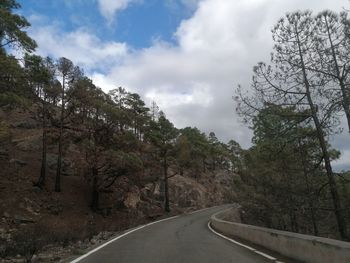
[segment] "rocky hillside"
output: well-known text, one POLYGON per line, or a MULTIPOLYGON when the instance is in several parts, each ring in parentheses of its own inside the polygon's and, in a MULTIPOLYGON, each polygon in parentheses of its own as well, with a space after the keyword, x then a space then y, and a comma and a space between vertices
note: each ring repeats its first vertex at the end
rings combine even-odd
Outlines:
MULTIPOLYGON (((49 145, 47 158, 48 176, 45 188, 41 189, 34 184, 40 172, 42 131, 38 122, 26 111, 17 110, 9 112, 0 112, 0 116, 3 124, 8 129, 2 133, 7 133, 10 138, 7 143, 2 145, 0 153, 0 200, 0 254, 1 258, 17 256, 19 263, 25 257, 30 258, 46 251, 52 251, 41 255, 48 260, 58 261, 65 257, 58 252, 57 247, 78 244, 78 249, 90 246, 102 239, 108 238, 112 233, 136 225, 168 215, 163 212, 163 204, 164 186, 160 171, 149 166, 143 172, 127 176, 119 176, 111 188, 101 190, 99 199, 100 205, 99 211, 95 212, 90 208, 91 196, 91 185, 85 173, 84 157, 79 145, 74 140, 74 132, 66 132, 66 147, 63 164, 62 192, 54 192, 54 181, 57 159, 57 148, 54 135, 50 137, 52 141, 49 145)), ((178 174, 169 179, 169 189, 171 214, 175 214, 219 204, 230 202, 236 197, 232 187, 233 174, 222 170, 199 172, 188 169, 183 171, 183 175, 178 174)))

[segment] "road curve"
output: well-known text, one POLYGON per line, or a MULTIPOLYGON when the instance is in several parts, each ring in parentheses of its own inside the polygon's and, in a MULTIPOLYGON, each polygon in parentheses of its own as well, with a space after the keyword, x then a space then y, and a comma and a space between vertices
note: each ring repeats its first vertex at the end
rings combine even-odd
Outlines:
POLYGON ((183 215, 176 218, 156 223, 130 233, 107 245, 84 258, 72 262, 87 263, 94 263, 98 262, 111 263, 213 263, 271 263, 272 261, 265 258, 242 247, 236 245, 225 240, 211 232, 207 226, 210 216, 219 211, 228 207, 226 206, 221 206, 190 214, 183 215))

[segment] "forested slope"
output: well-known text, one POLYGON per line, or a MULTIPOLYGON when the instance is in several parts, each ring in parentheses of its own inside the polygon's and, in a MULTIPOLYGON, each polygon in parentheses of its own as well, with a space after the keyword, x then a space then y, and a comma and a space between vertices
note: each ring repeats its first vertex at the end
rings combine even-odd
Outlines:
POLYGON ((122 87, 107 91, 104 87, 97 87, 81 68, 65 57, 53 58, 35 55, 36 42, 24 31, 30 26, 25 18, 15 13, 20 6, 14 0, 5 0, 0 6, 0 20, 2 27, 0 33, 0 218, 0 257, 13 259, 16 254, 19 262, 25 257, 31 261, 33 254, 50 251, 43 260, 59 261, 67 252, 76 253, 110 236, 113 232, 159 218, 217 204, 237 202, 241 205, 242 222, 273 228, 340 239, 349 241, 350 200, 349 171, 334 172, 333 162, 341 155, 331 144, 333 136, 342 132, 341 125, 349 127, 350 75, 350 25, 347 13, 335 14, 328 10, 315 16, 310 11, 287 14, 272 30, 274 45, 270 63, 259 62, 254 68, 251 88, 239 87, 234 97, 238 106, 237 110, 253 131, 252 147, 243 150, 236 141, 221 142, 213 132, 206 134, 194 127, 176 128, 154 101, 147 106, 141 96, 122 87))
POLYGON ((32 54, 36 46, 35 41, 29 38, 23 30, 29 25, 25 18, 14 14, 13 10, 19 7, 14 1, 5 1, 6 5, 0 7, 5 16, 0 17, 7 26, 1 34, 0 65, 0 118, 0 160, 1 172, 0 189, 1 241, 0 252, 2 257, 21 255, 30 257, 48 244, 63 246, 92 237, 102 231, 115 231, 172 214, 233 201, 232 178, 239 165, 240 146, 233 140, 227 144, 220 142, 212 131, 208 136, 196 128, 177 129, 154 102, 148 107, 140 96, 120 87, 107 93, 93 83, 80 68, 67 58, 44 58, 32 54), (13 48, 22 51, 26 54, 20 58, 10 55, 13 48))

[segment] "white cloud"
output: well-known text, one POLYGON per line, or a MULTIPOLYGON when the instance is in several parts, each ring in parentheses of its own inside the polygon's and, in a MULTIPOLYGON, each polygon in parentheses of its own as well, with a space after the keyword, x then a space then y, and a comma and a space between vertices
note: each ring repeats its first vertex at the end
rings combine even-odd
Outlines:
MULTIPOLYGON (((246 147, 250 145, 251 133, 241 122, 235 111, 235 106, 232 98, 234 89, 239 83, 248 88, 250 84, 253 66, 259 61, 269 59, 272 43, 270 30, 277 20, 286 13, 300 9, 312 9, 316 12, 325 9, 341 10, 343 6, 349 6, 347 0, 244 0, 176 0, 196 7, 195 11, 189 19, 182 21, 174 34, 177 44, 173 44, 156 41, 151 47, 138 50, 129 50, 126 44, 111 42, 106 43, 82 29, 65 35, 54 27, 40 28, 34 36, 39 42, 40 52, 60 56, 67 56, 75 62, 91 69, 91 76, 97 84, 107 90, 120 86, 141 94, 146 101, 155 100, 178 127, 196 126, 206 132, 213 131, 223 140, 234 139, 246 147)), ((125 8, 134 0, 115 1, 99 0, 101 13, 108 19, 112 19, 117 11, 125 8)), ((348 149, 343 149, 344 155, 348 153, 348 149)), ((335 138, 336 143, 343 140, 335 138)))
POLYGON ((98 0, 99 9, 102 15, 111 23, 114 21, 115 16, 117 13, 117 12, 125 9, 132 3, 138 1, 136 0, 98 0))
POLYGON ((38 52, 41 56, 66 57, 83 67, 86 71, 97 70, 105 70, 120 63, 124 57, 128 54, 128 49, 127 44, 116 42, 103 42, 93 34, 82 28, 72 32, 64 32, 61 30, 59 25, 49 25, 34 29, 30 32, 32 37, 37 41, 39 47, 38 52))
POLYGON ((105 77, 110 81, 126 87, 140 93, 147 99, 155 97, 164 110, 177 126, 182 127, 188 125, 197 126, 207 132, 211 130, 216 131, 220 138, 227 140, 233 138, 245 146, 249 146, 251 132, 244 128, 234 111, 235 105, 231 98, 235 87, 240 83, 249 88, 253 66, 259 61, 269 59, 272 43, 270 30, 277 20, 287 12, 311 8, 317 11, 327 8, 339 10, 345 4, 344 0, 330 1, 311 1, 247 0, 227 1, 223 0, 205 0, 197 2, 198 8, 190 19, 183 20, 174 34, 178 44, 172 45, 161 43, 156 43, 151 47, 132 54, 125 59, 122 65, 115 66, 105 77), (199 97, 196 92, 198 83, 205 83, 206 88, 199 97))

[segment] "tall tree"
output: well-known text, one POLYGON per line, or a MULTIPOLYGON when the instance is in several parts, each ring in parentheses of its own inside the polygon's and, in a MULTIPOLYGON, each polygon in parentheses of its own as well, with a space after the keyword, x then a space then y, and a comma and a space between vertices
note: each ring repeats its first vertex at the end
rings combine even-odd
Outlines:
POLYGON ((61 180, 62 166, 63 144, 63 140, 64 120, 68 117, 70 113, 65 112, 66 108, 66 104, 68 99, 67 96, 67 90, 71 87, 73 83, 82 77, 82 73, 80 69, 73 64, 69 59, 63 57, 58 60, 56 67, 58 72, 61 77, 61 92, 60 99, 61 101, 59 119, 59 127, 58 150, 58 154, 56 175, 55 186, 55 191, 60 193, 61 189, 61 180))
POLYGON ((151 117, 152 121, 157 121, 159 116, 159 107, 155 101, 153 101, 152 100, 150 109, 151 113, 151 117))
POLYGON ((230 140, 227 144, 226 146, 229 153, 231 164, 231 168, 233 172, 238 172, 241 170, 242 166, 242 156, 243 150, 240 145, 239 143, 234 140, 230 140))
POLYGON ((299 122, 305 117, 293 107, 283 107, 276 105, 266 105, 253 120, 254 135, 253 140, 254 146, 245 152, 245 165, 240 173, 244 180, 245 184, 253 188, 244 190, 247 200, 242 202, 251 210, 262 215, 263 222, 270 227, 298 232, 318 234, 318 220, 322 220, 321 206, 328 206, 328 199, 321 204, 319 190, 325 186, 326 178, 320 177, 323 168, 321 163, 322 155, 317 138, 315 129, 309 124, 299 122))
POLYGON ((128 110, 130 116, 132 120, 133 130, 134 128, 134 133, 141 141, 144 131, 145 125, 149 119, 149 108, 146 107, 144 102, 141 98, 139 94, 135 93, 129 93, 126 98, 126 106, 128 110))
POLYGON ((84 104, 88 109, 88 115, 84 125, 85 128, 83 132, 84 144, 86 160, 89 169, 88 178, 91 183, 91 206, 94 211, 99 211, 99 195, 100 191, 110 188, 115 182, 118 177, 127 175, 131 173, 135 173, 142 168, 142 163, 140 159, 135 153, 126 151, 119 143, 118 136, 114 135, 117 129, 120 116, 120 110, 103 91, 94 86, 92 82, 86 80, 74 88, 79 89, 79 94, 75 98, 76 101, 82 100, 80 105, 84 104), (85 82, 85 86, 81 85, 85 82))
POLYGON ((180 169, 180 174, 183 175, 184 171, 185 168, 189 168, 191 165, 191 160, 192 162, 191 155, 191 147, 190 142, 189 142, 187 137, 181 134, 177 140, 176 145, 177 159, 178 165, 180 169))
POLYGON ((33 100, 37 107, 38 112, 37 114, 42 124, 42 155, 41 170, 39 178, 36 184, 40 188, 44 187, 46 179, 47 167, 46 157, 47 155, 47 139, 48 117, 50 109, 49 100, 50 92, 51 88, 55 83, 55 70, 53 62, 50 58, 43 59, 39 56, 35 55, 30 55, 26 54, 24 60, 25 58, 25 68, 30 83, 29 83, 33 90, 33 94, 34 96, 33 100))
POLYGON ((124 129, 128 127, 127 126, 131 125, 131 117, 129 113, 126 109, 127 109, 127 103, 129 92, 125 91, 127 90, 121 87, 119 87, 116 89, 111 90, 108 94, 113 100, 116 105, 121 111, 122 116, 120 116, 119 123, 119 130, 124 133, 124 129))
POLYGON ((174 126, 166 117, 164 113, 160 112, 160 116, 159 117, 158 122, 152 122, 152 129, 146 135, 146 139, 152 143, 158 148, 159 156, 163 162, 161 163, 163 170, 164 194, 164 209, 166 212, 170 212, 169 193, 168 179, 173 175, 169 176, 168 169, 170 165, 169 160, 169 156, 171 151, 174 147, 176 138, 177 138, 178 132, 174 126))
POLYGON ((210 150, 209 142, 206 135, 199 130, 198 128, 187 127, 185 128, 180 130, 180 135, 186 137, 189 144, 190 144, 191 154, 190 165, 195 168, 197 174, 200 170, 201 170, 205 172, 207 163, 207 160, 209 156, 209 148, 210 150))
MULTIPOLYGON (((315 128, 321 151, 334 207, 334 211, 337 222, 340 235, 344 239, 348 239, 347 228, 332 168, 329 148, 326 142, 326 138, 329 133, 336 120, 334 117, 334 109, 331 104, 325 102, 323 95, 326 94, 330 97, 334 96, 332 89, 325 89, 327 80, 318 74, 308 70, 314 63, 313 59, 315 55, 313 37, 314 39, 316 23, 310 12, 296 12, 289 14, 280 20, 272 31, 275 44, 274 51, 271 62, 273 66, 267 66, 263 63, 259 63, 254 69, 255 75, 253 79, 253 87, 256 93, 255 101, 250 100, 241 96, 243 104, 247 105, 250 110, 259 110, 265 103, 276 104, 282 106, 289 106, 294 105, 297 111, 303 113, 306 117, 304 121, 312 121, 315 128)), ((250 114, 248 110, 244 112, 250 114)))

